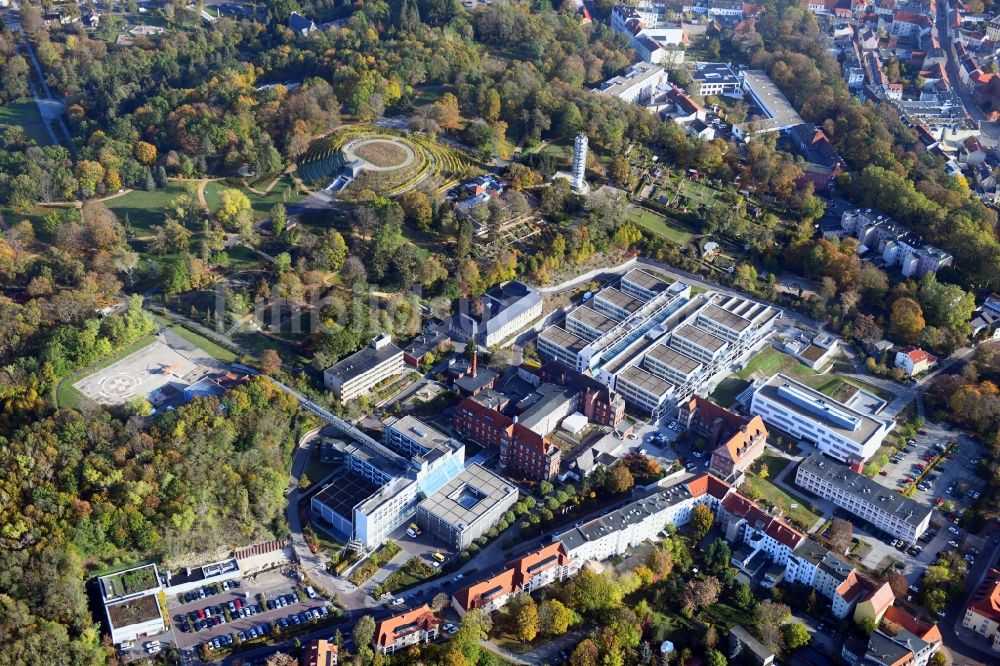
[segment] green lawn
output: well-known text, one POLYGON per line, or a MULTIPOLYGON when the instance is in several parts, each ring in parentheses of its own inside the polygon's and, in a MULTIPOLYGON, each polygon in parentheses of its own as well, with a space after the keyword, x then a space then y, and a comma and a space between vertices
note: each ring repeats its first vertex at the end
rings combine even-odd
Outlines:
POLYGON ((215 358, 225 363, 231 363, 237 360, 238 356, 233 352, 219 345, 208 338, 193 331, 179 324, 175 324, 171 327, 171 331, 204 351, 215 358))
POLYGON ((127 218, 129 223, 138 235, 146 235, 151 233, 153 226, 163 224, 166 218, 171 201, 183 194, 189 194, 193 199, 197 196, 182 185, 169 185, 168 187, 148 192, 144 190, 136 190, 122 196, 111 199, 106 202, 107 207, 117 215, 119 222, 124 224, 127 218))
POLYGON ((665 217, 657 213, 641 207, 634 207, 628 214, 627 219, 655 234, 681 245, 685 245, 693 238, 693 234, 670 224, 665 217))
POLYGON ((438 101, 446 92, 453 91, 453 86, 439 85, 427 85, 420 86, 414 90, 414 97, 413 101, 415 105, 419 106, 433 103, 438 101))
POLYGON ((807 530, 819 520, 820 516, 812 511, 807 502, 790 494, 772 482, 792 461, 779 456, 765 455, 753 465, 754 473, 749 474, 746 483, 752 490, 752 495, 762 498, 771 504, 780 507, 784 512, 785 517, 801 529, 807 530), (759 471, 766 466, 768 471, 767 479, 760 478, 759 471))
POLYGON ((724 379, 709 397, 712 401, 721 406, 728 408, 735 402, 737 396, 751 384, 747 381, 735 376, 731 376, 724 379))
MULTIPOLYGON (((294 188, 289 176, 284 175, 266 196, 259 195, 246 188, 237 188, 247 196, 255 212, 259 215, 268 215, 275 203, 283 203, 287 206, 300 201, 303 197, 294 188)), ((213 213, 221 204, 220 194, 223 189, 234 189, 225 183, 217 181, 207 183, 205 190, 206 202, 213 213)), ((258 189, 263 190, 274 179, 264 179, 268 182, 262 182, 258 189)))
POLYGON ((24 125, 36 123, 42 123, 42 119, 34 100, 27 98, 23 98, 4 105, 0 106, 0 124, 13 125, 24 125))
POLYGON ((155 341, 155 334, 150 333, 117 352, 106 357, 96 364, 79 370, 67 376, 57 384, 54 394, 55 406, 59 408, 77 408, 83 398, 82 394, 73 387, 78 380, 95 372, 105 368, 135 352, 148 346, 155 341))

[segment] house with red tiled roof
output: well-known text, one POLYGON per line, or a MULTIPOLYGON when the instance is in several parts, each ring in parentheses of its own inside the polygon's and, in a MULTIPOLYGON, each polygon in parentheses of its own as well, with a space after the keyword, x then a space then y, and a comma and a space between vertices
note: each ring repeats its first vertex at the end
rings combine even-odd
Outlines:
POLYGON ((859 624, 868 619, 874 620, 877 626, 888 609, 895 603, 895 596, 889 584, 885 583, 878 586, 873 585, 861 596, 855 608, 853 617, 855 622, 859 624))
POLYGON ((384 619, 377 625, 375 637, 375 649, 382 654, 390 654, 410 646, 429 643, 438 638, 441 622, 434 614, 428 605, 425 605, 410 611, 384 619))
POLYGON ((337 666, 338 662, 338 648, 336 644, 325 639, 317 639, 307 644, 303 652, 302 659, 302 666, 337 666))
POLYGON ((937 358, 919 347, 907 347, 897 351, 894 363, 895 367, 900 368, 909 376, 915 376, 928 371, 937 364, 937 358))
POLYGON ((787 564, 792 553, 805 536, 780 519, 769 514, 749 499, 733 491, 721 502, 717 517, 717 524, 724 530, 727 540, 734 543, 744 543, 754 549, 765 552, 776 565, 783 566, 787 564))
POLYGON ((470 610, 481 609, 485 612, 491 612, 505 605, 516 591, 515 580, 515 572, 514 568, 508 568, 496 575, 463 588, 455 592, 452 597, 452 606, 461 617, 470 610))
POLYGON ((744 425, 712 452, 709 471, 724 479, 732 479, 742 474, 764 451, 768 433, 761 416, 754 416, 744 425))
POLYGON ((1000 653, 1000 571, 991 568, 987 576, 974 593, 972 603, 966 608, 962 623, 963 627, 970 629, 992 642, 991 648, 995 652, 1000 653))
POLYGON ((452 600, 452 605, 461 617, 470 610, 480 608, 487 612, 491 612, 507 604, 511 597, 518 592, 531 593, 554 582, 564 580, 576 574, 580 565, 571 559, 562 541, 557 541, 509 562, 504 570, 496 575, 468 586, 454 593, 452 600))

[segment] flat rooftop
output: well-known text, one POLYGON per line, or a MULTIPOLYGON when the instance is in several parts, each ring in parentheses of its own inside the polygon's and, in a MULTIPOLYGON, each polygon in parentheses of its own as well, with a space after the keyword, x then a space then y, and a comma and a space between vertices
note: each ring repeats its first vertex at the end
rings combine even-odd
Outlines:
POLYGON ((689 324, 685 324, 674 330, 673 335, 687 341, 696 346, 714 353, 726 346, 727 342, 705 330, 689 324))
POLYGON ((702 367, 702 363, 674 349, 661 344, 655 344, 649 350, 646 356, 653 359, 686 376, 693 373, 702 367))
POLYGON ((573 353, 578 353, 588 345, 587 340, 558 326, 550 326, 544 330, 539 334, 539 338, 550 342, 555 345, 573 353))
POLYGON ((691 75, 692 80, 707 83, 734 84, 738 83, 739 79, 731 67, 725 63, 709 63, 697 63, 695 70, 691 75))
POLYGON ((328 507, 333 511, 346 519, 353 521, 353 508, 378 491, 379 487, 361 476, 349 471, 346 471, 339 476, 335 478, 317 494, 314 498, 328 507))
POLYGON ((665 70, 661 66, 649 63, 641 62, 632 66, 623 74, 609 79, 600 85, 598 92, 609 95, 617 96, 637 85, 641 85, 665 75, 665 70))
POLYGON ((741 333, 752 325, 751 321, 743 317, 722 308, 714 304, 709 304, 700 314, 700 316, 710 320, 721 326, 741 333))
POLYGON ((641 299, 636 298, 625 293, 614 287, 606 287, 597 293, 593 299, 603 301, 619 308, 626 310, 631 314, 640 309, 646 303, 641 299))
POLYGON ((931 512, 931 508, 906 497, 888 488, 861 474, 856 473, 847 465, 819 453, 814 453, 801 462, 799 469, 804 470, 824 480, 844 493, 875 506, 883 511, 894 515, 905 523, 916 526, 923 522, 931 512))
POLYGON ((767 120, 756 122, 762 129, 773 129, 790 127, 801 124, 803 120, 767 74, 761 70, 747 70, 742 73, 744 88, 749 92, 752 99, 761 109, 767 120))
POLYGON ((415 442, 420 446, 429 450, 439 448, 451 448, 452 438, 445 435, 435 428, 412 416, 406 415, 397 419, 390 419, 385 422, 385 427, 395 431, 415 442))
POLYGON ((562 541, 567 551, 572 551, 588 542, 595 541, 618 531, 629 525, 639 524, 651 516, 661 512, 670 507, 690 499, 692 495, 687 482, 679 482, 674 485, 641 499, 632 502, 619 509, 556 535, 554 539, 562 541))
POLYGON ((819 423, 824 427, 859 444, 863 444, 885 425, 881 422, 855 410, 783 374, 776 374, 756 390, 755 397, 759 395, 806 419, 819 423))
POLYGON ((588 305, 581 305, 573 310, 567 315, 567 319, 571 319, 579 322, 584 325, 597 330, 602 334, 607 333, 619 323, 615 320, 610 318, 594 309, 588 305))
POLYGON ((393 343, 389 343, 379 349, 370 346, 343 359, 329 368, 325 372, 338 377, 343 381, 360 376, 368 372, 397 355, 402 353, 401 349, 393 343))
POLYGON ((106 608, 109 621, 113 628, 121 628, 132 625, 140 624, 162 618, 161 612, 158 601, 158 594, 147 594, 142 596, 106 604, 106 608))
POLYGON ((648 393, 659 397, 665 395, 674 388, 673 384, 665 380, 658 377, 647 371, 635 366, 630 366, 617 375, 617 381, 623 381, 636 387, 648 393))
POLYGON ((459 529, 470 526, 489 512, 492 508, 505 499, 518 494, 517 487, 478 464, 473 464, 443 486, 435 493, 420 503, 419 508, 423 509, 447 523, 459 529))
POLYGON ((651 274, 645 270, 639 269, 634 269, 623 275, 622 282, 630 282, 640 287, 655 292, 665 291, 673 281, 667 281, 651 274))

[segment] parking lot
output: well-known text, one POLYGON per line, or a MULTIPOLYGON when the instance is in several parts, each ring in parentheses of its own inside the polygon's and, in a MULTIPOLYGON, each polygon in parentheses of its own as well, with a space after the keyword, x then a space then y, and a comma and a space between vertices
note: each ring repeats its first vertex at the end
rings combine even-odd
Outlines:
POLYGON ((979 446, 971 438, 932 424, 927 424, 914 438, 911 443, 881 470, 887 473, 876 478, 880 483, 900 492, 906 486, 908 478, 912 480, 919 476, 920 471, 917 465, 929 465, 924 457, 935 453, 935 445, 947 447, 950 442, 957 441, 957 445, 949 453, 950 459, 946 458, 933 467, 930 474, 925 478, 926 486, 917 489, 913 496, 914 500, 934 506, 945 515, 944 509, 954 508, 954 514, 968 507, 986 482, 975 474, 976 462, 981 455, 979 446))
POLYGON ((190 614, 221 606, 228 607, 229 603, 239 601, 242 606, 259 605, 258 594, 263 594, 269 599, 282 595, 295 594, 296 581, 280 572, 261 573, 252 584, 245 581, 240 586, 202 599, 186 602, 175 597, 167 599, 169 613, 177 646, 182 649, 192 648, 220 636, 246 631, 266 623, 275 624, 279 618, 285 618, 324 605, 326 600, 318 596, 313 599, 297 600, 281 608, 269 609, 265 606, 254 614, 196 631, 193 627, 188 631, 181 630, 186 618, 190 622, 190 614))

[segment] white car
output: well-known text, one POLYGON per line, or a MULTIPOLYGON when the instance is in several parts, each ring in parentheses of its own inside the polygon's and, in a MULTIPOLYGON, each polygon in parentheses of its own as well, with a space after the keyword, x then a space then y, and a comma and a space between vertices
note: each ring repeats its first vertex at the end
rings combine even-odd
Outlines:
POLYGON ((703 454, 701 452, 697 451, 693 451, 693 456, 697 458, 701 458, 703 454))
POLYGON ((145 643, 145 648, 158 647, 160 646, 160 641, 156 640, 158 641, 149 641, 145 643))
POLYGON ((403 598, 396 598, 392 600, 391 605, 394 606, 399 606, 404 604, 405 602, 403 598))
POLYGON ((161 647, 158 645, 153 645, 155 646, 148 647, 146 648, 146 652, 151 655, 159 653, 161 651, 161 647))
POLYGON ((457 582, 461 581, 464 577, 464 575, 463 574, 459 574, 455 576, 452 578, 453 582, 457 582))
POLYGON ((441 567, 441 563, 436 561, 432 561, 431 564, 432 567, 436 569, 438 569, 441 567))
POLYGON ((119 649, 122 651, 126 651, 131 649, 134 647, 134 643, 131 641, 124 641, 119 644, 119 649))

